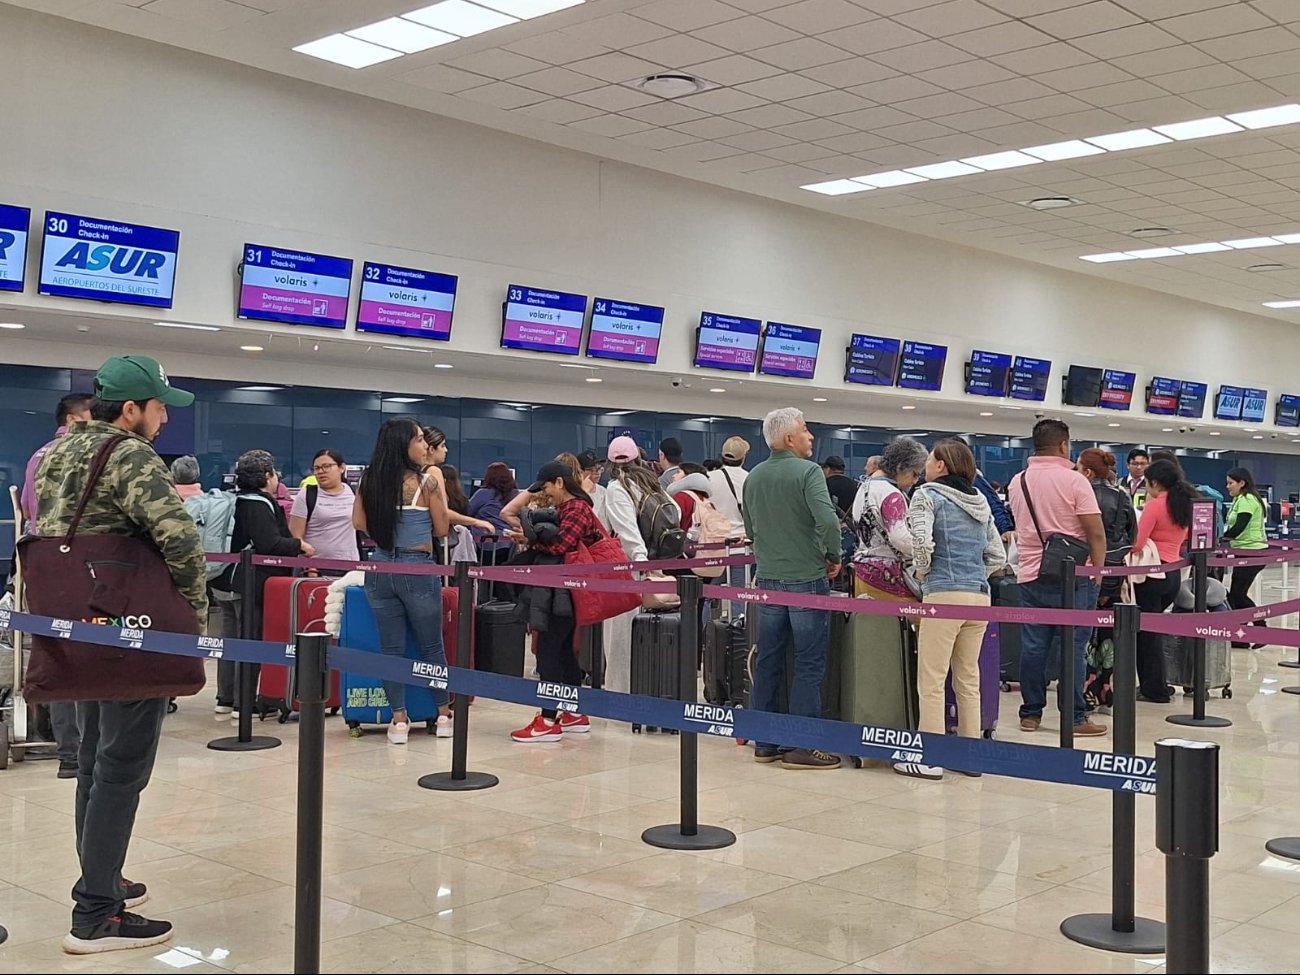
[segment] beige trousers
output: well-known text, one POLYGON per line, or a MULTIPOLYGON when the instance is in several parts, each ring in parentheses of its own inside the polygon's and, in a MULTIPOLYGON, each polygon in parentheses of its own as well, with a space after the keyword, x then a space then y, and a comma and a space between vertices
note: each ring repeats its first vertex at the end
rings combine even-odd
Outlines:
MULTIPOLYGON (((979 658, 987 622, 925 618, 919 625, 918 652, 918 693, 920 716, 919 727, 922 732, 945 734, 945 679, 951 669, 958 714, 958 732, 961 737, 981 738, 981 714, 979 658)), ((957 606, 990 606, 990 595, 972 592, 940 592, 925 595, 924 603, 957 606)))

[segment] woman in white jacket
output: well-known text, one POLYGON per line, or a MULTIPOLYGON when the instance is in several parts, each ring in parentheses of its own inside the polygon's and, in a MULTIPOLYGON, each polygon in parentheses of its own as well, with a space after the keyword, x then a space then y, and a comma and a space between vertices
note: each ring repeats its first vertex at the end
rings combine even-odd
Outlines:
MULTIPOLYGON (((632 561, 646 561, 648 549, 638 526, 637 512, 645 493, 659 490, 657 477, 640 463, 640 449, 630 436, 618 436, 610 443, 607 453, 609 475, 604 497, 604 513, 610 532, 620 540, 626 557, 632 561)), ((629 692, 632 623, 638 611, 634 610, 604 622, 603 640, 606 657, 604 687, 610 691, 629 692)))

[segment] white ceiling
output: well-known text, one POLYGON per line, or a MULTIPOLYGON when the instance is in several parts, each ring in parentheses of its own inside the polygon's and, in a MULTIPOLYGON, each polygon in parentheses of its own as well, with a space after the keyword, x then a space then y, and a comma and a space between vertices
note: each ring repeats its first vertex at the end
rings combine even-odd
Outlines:
POLYGON ((1261 301, 1300 296, 1300 245, 1098 265, 1082 262, 1079 255, 1300 231, 1300 124, 829 198, 798 189, 808 183, 1300 101, 1300 0, 599 0, 357 71, 293 53, 292 46, 417 8, 418 0, 11 0, 9 3, 598 154, 836 213, 1287 320, 1300 311, 1268 311, 1261 301), (665 69, 683 69, 721 87, 669 102, 632 89, 625 83, 665 69), (1036 197, 1065 195, 1083 205, 1043 213, 1019 204, 1036 197), (1129 231, 1154 225, 1176 231, 1154 239, 1131 237, 1129 231), (1282 270, 1248 271, 1249 266, 1278 263, 1282 270))

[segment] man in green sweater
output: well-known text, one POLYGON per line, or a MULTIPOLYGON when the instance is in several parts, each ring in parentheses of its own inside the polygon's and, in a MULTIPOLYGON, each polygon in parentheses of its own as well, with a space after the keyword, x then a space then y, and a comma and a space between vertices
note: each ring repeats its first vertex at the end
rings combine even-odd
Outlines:
MULTIPOLYGON (((756 556, 757 587, 775 591, 828 595, 830 582, 841 570, 840 523, 822 471, 811 459, 814 439, 800 410, 784 407, 766 415, 762 429, 772 455, 753 469, 743 487, 743 519, 756 556)), ((792 715, 821 717, 821 686, 825 675, 831 618, 827 611, 764 604, 759 609, 758 653, 751 696, 752 707, 765 712, 779 712, 779 695, 789 642, 794 646, 794 673, 786 675, 790 689, 787 712, 792 715)), ((806 748, 783 750, 778 743, 758 742, 754 759, 761 764, 779 761, 787 769, 834 769, 841 763, 837 756, 806 748)))

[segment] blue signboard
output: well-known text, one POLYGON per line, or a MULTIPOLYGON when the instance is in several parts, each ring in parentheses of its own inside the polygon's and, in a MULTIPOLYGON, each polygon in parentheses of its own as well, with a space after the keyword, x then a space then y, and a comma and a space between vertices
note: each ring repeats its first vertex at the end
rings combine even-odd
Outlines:
POLYGON ((753 372, 756 363, 761 325, 761 320, 705 312, 701 314, 694 362, 695 366, 749 373, 753 372))
POLYGON ((1173 415, 1177 413, 1181 383, 1175 379, 1160 377, 1154 377, 1148 391, 1147 402, 1147 413, 1159 415, 1173 415))
POLYGON ((510 285, 503 320, 501 347, 573 355, 579 354, 586 306, 586 296, 510 285))
POLYGON ((664 314, 663 307, 649 306, 597 297, 594 301, 587 347, 588 357, 652 364, 656 362, 664 314))
POLYGON ((854 334, 846 351, 846 382, 859 384, 892 386, 896 378, 901 342, 897 339, 859 334, 854 334))
POLYGON ((1300 396, 1289 394, 1282 394, 1279 398, 1276 409, 1275 420, 1276 425, 1282 427, 1300 427, 1300 396))
POLYGON ((279 249, 256 244, 245 244, 238 315, 242 318, 345 329, 353 263, 350 259, 279 249))
POLYGON ((967 394, 1001 397, 1006 395, 1007 387, 1012 360, 1010 355, 976 350, 972 352, 967 375, 966 390, 967 394))
POLYGON ((88 299, 165 308, 172 307, 179 235, 176 231, 49 211, 45 215, 39 294, 88 299))
POLYGON ((1242 411, 1242 420, 1250 422, 1263 423, 1265 418, 1268 395, 1266 390, 1255 388, 1245 388, 1243 392, 1242 411))
POLYGON ((1102 385, 1099 399, 1097 405, 1104 409, 1128 411, 1131 404, 1135 381, 1135 373, 1106 369, 1103 374, 1102 385))
POLYGON ((357 324, 358 330, 410 337, 449 340, 457 285, 457 276, 381 264, 365 262, 363 272, 357 324))
POLYGON ((1014 359, 1009 387, 1009 398, 1041 402, 1045 400, 1051 369, 1051 360, 1018 356, 1014 359))
POLYGON ((769 322, 764 337, 763 350, 759 368, 760 374, 808 379, 813 378, 817 360, 821 330, 816 328, 769 322))
POLYGON ((1208 393, 1208 384, 1195 382, 1183 381, 1180 384, 1177 415, 1184 418, 1199 419, 1203 417, 1208 393))
POLYGON ((947 352, 947 346, 910 341, 904 341, 902 350, 897 385, 903 388, 936 391, 940 391, 947 352))
POLYGON ((1231 420, 1241 419, 1244 391, 1241 387, 1221 385, 1216 401, 1214 415, 1216 419, 1231 420))
POLYGON ((27 242, 30 222, 30 208, 0 204, 0 291, 22 291, 24 286, 27 242))

